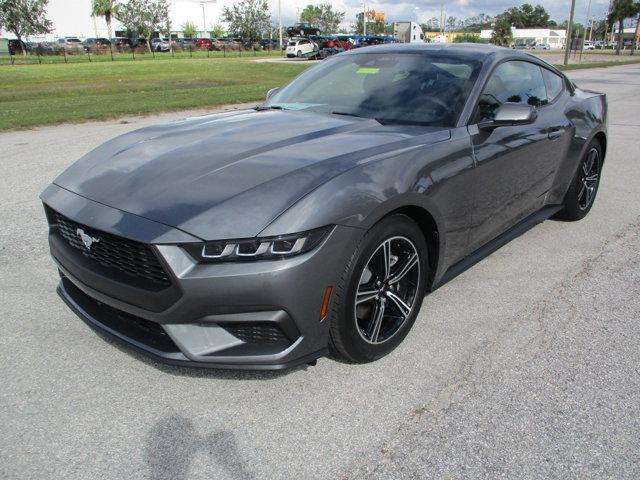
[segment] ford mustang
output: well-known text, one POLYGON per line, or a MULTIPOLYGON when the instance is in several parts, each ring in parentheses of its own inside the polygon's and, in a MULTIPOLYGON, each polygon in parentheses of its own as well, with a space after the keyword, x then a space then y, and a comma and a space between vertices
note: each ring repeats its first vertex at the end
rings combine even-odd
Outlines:
POLYGON ((73 311, 90 326, 156 358, 174 364, 228 368, 278 369, 311 362, 328 353, 349 362, 371 362, 389 353, 403 341, 417 318, 426 295, 534 225, 552 216, 567 221, 582 220, 594 204, 607 147, 607 105, 603 94, 578 88, 558 70, 527 52, 489 46, 457 44, 423 45, 396 44, 358 49, 335 56, 309 69, 283 87, 269 91, 266 102, 254 109, 214 114, 136 130, 102 144, 69 167, 41 195, 49 226, 50 250, 61 277, 57 292, 73 311))

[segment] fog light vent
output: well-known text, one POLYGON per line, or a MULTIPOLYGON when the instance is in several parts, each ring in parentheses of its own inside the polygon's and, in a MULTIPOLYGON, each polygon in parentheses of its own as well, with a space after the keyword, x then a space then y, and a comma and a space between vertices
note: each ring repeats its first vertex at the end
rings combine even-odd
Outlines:
POLYGON ((220 326, 239 339, 250 344, 261 344, 290 343, 286 336, 279 326, 273 323, 267 322, 249 322, 245 323, 234 323, 220 324, 220 326))

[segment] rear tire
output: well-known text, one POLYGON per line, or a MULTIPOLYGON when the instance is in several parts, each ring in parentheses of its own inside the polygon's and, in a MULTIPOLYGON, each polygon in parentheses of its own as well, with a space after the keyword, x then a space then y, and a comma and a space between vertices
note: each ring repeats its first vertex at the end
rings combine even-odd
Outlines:
POLYGON ((296 54, 297 57, 300 58, 302 57, 302 53, 301 50, 298 50, 296 54))
POLYGON ((366 233, 345 267, 340 284, 336 287, 330 326, 330 350, 336 356, 352 363, 364 363, 376 360, 386 355, 396 348, 407 335, 416 319, 426 292, 426 280, 428 276, 428 249, 423 233, 416 223, 405 215, 395 214, 381 220, 366 233))
POLYGON ((594 203, 599 186, 603 161, 602 148, 598 140, 592 140, 587 149, 581 161, 577 171, 565 196, 563 204, 563 208, 556 216, 557 218, 568 221, 577 221, 582 219, 588 214, 594 203))

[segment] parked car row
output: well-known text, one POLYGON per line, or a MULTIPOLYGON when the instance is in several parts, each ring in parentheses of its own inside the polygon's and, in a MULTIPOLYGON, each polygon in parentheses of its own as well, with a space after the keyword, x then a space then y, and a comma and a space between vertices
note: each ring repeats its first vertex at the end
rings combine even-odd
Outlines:
POLYGON ((537 42, 539 43, 517 43, 512 46, 513 49, 520 50, 527 50, 525 49, 534 50, 550 50, 551 48, 550 44, 541 42, 537 42))

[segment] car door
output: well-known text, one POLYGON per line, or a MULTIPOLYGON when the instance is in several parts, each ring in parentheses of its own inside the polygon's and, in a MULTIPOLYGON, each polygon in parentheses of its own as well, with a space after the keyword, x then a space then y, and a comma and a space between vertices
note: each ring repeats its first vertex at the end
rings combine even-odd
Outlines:
POLYGON ((545 83, 539 65, 521 60, 511 60, 499 64, 492 73, 484 86, 469 128, 476 166, 475 178, 476 204, 474 211, 474 227, 470 241, 470 248, 475 249, 496 237, 525 217, 542 206, 545 191, 551 186, 547 166, 549 161, 548 128, 545 115, 540 115, 531 125, 503 126, 489 130, 479 129, 478 123, 492 119, 501 105, 507 102, 528 104, 539 109, 548 103, 545 83))

